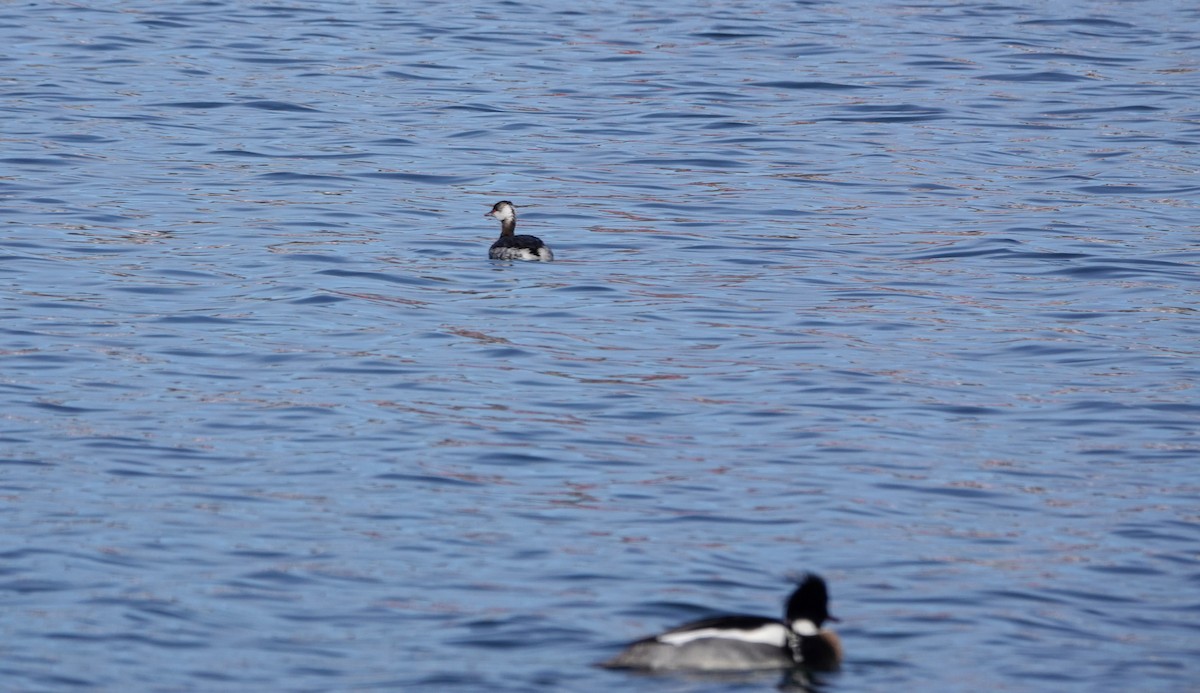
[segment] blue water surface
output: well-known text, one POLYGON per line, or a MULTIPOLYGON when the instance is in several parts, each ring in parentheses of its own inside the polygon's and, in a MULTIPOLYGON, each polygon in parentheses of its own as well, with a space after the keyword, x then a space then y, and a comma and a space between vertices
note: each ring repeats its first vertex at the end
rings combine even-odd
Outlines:
POLYGON ((8 3, 0 23, 0 330, 0 676, 7 691, 769 691, 1187 691, 1200 682, 1200 245, 1200 11, 1185 2, 880 4, 861 0, 561 3, 203 2, 36 2, 8 3), (591 667, 647 632, 722 611, 776 615, 793 575, 809 569, 827 577, 848 659, 840 672, 819 676, 645 677, 591 667), (521 231, 543 237, 559 258, 552 264, 487 261, 497 224, 481 215, 502 198, 517 204, 521 231))

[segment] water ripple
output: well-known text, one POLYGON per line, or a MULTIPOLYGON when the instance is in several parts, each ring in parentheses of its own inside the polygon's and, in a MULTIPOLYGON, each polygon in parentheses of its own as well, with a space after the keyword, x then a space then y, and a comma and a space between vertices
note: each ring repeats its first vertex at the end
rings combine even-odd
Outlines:
POLYGON ((18 49, 3 57, 2 253, 3 467, 5 684, 15 690, 661 690, 1091 689, 1186 690, 1197 680, 1197 480, 1196 167, 1195 11, 1146 2, 1070 10, 1031 3, 932 5, 821 2, 686 6, 629 0, 585 9, 512 3, 456 12, 432 6, 130 2, 10 4, 0 35, 18 49), (814 680, 773 674, 726 680, 629 676, 590 667, 627 641, 689 619, 733 611, 777 616, 792 574, 808 569, 829 578, 848 661, 841 672, 814 680), (554 246, 555 263, 489 262, 485 253, 499 229, 482 215, 500 198, 517 202, 521 228, 554 246))

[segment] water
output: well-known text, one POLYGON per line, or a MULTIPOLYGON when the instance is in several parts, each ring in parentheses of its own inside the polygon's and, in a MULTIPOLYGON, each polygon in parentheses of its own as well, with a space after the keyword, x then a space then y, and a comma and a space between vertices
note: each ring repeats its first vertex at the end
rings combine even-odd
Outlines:
POLYGON ((775 614, 795 572, 816 570, 828 578, 848 655, 844 670, 811 683, 821 690, 1195 691, 1200 672, 1197 259, 1200 13, 1184 2, 884 5, 868 2, 562 3, 118 3, 9 3, 1 28, 3 239, 0 627, 6 690, 279 691, 772 691, 780 677, 648 678, 591 668, 630 639, 716 610, 775 614), (481 217, 500 198, 519 205, 522 232, 543 236, 560 259, 549 265, 486 261, 496 223, 481 217))

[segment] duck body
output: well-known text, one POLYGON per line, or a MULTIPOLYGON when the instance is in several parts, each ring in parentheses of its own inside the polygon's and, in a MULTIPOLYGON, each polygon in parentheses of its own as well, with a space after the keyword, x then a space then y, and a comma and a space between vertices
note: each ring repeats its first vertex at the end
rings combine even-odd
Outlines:
POLYGON ((501 221, 501 235, 492 245, 489 250, 489 258, 499 260, 552 261, 554 256, 549 247, 538 237, 531 235, 519 235, 515 233, 516 221, 515 207, 508 201, 502 201, 495 204, 490 212, 485 213, 484 217, 493 217, 501 221))
POLYGON ((633 643, 617 656, 602 665, 608 668, 621 668, 651 671, 740 671, 787 668, 796 664, 789 643, 790 631, 782 621, 763 617, 743 615, 731 615, 695 621, 633 643))
POLYGON ((493 243, 489 250, 489 259, 500 260, 553 261, 553 253, 543 242, 540 238, 530 235, 512 235, 503 236, 493 243))
POLYGON ((840 641, 832 631, 820 628, 825 620, 834 620, 827 612, 827 589, 821 577, 808 574, 788 600, 785 620, 749 615, 729 615, 695 621, 633 643, 615 657, 602 663, 602 667, 656 672, 673 671, 716 672, 786 669, 801 666, 816 670, 837 669, 842 655, 840 641))

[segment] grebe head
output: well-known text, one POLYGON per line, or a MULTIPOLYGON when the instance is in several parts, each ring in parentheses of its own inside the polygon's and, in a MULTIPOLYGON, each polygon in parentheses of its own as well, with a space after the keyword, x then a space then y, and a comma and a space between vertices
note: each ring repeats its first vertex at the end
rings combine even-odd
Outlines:
POLYGON ((825 621, 838 621, 828 613, 828 591, 825 581, 817 575, 808 574, 789 598, 786 609, 786 620, 788 624, 797 635, 804 636, 816 635, 825 621))
POLYGON ((513 221, 516 217, 514 205, 509 201, 505 200, 496 203, 490 212, 485 213, 485 217, 493 217, 503 222, 513 221))

